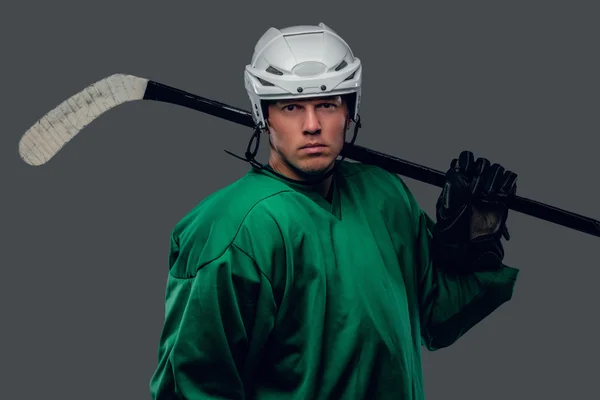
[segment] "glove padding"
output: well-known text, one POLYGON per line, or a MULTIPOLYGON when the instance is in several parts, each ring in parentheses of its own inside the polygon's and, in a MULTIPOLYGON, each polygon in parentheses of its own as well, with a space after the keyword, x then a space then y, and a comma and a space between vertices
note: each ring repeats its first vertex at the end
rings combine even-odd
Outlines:
POLYGON ((505 200, 516 193, 516 185, 517 175, 498 164, 492 164, 485 158, 475 159, 471 151, 462 151, 458 159, 453 159, 450 167, 446 174, 446 182, 436 204, 436 212, 437 222, 433 231, 432 254, 433 262, 452 272, 464 272, 501 268, 505 252, 500 238, 510 239, 506 222, 509 208, 505 205, 505 200))

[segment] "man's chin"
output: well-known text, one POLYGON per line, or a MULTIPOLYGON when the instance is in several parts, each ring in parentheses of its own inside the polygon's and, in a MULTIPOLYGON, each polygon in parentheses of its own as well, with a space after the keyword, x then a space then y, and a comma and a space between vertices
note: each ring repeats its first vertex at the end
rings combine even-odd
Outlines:
POLYGON ((298 171, 302 174, 308 177, 312 177, 321 175, 329 171, 333 165, 334 161, 329 161, 331 160, 317 162, 315 160, 311 161, 313 162, 301 163, 295 166, 298 171))

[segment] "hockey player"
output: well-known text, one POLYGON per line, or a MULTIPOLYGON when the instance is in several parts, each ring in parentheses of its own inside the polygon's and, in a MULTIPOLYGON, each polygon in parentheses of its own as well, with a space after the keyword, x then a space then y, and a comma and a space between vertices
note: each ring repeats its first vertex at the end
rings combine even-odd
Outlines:
POLYGON ((338 159, 352 122, 358 130, 363 66, 344 40, 324 24, 268 30, 258 41, 250 64, 245 68, 245 83, 258 127, 253 140, 267 138, 271 156, 264 165, 253 160, 257 150, 246 152, 251 168, 243 177, 205 199, 179 221, 172 232, 164 325, 160 339, 158 365, 149 384, 153 400, 245 399, 308 400, 345 399, 424 400, 421 347, 433 350, 451 345, 474 326, 511 298, 518 271, 503 264, 502 238, 508 239, 506 197, 515 194, 517 175, 465 150, 449 165, 446 184, 437 201, 435 222, 423 211, 401 178, 377 167, 338 159))

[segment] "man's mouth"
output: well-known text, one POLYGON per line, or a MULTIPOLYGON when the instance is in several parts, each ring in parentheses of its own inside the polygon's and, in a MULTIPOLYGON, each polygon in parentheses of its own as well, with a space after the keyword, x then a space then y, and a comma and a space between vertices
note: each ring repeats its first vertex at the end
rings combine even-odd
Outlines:
POLYGON ((308 144, 303 146, 302 148, 308 148, 323 147, 327 147, 323 144, 317 143, 311 143, 313 144, 308 144))

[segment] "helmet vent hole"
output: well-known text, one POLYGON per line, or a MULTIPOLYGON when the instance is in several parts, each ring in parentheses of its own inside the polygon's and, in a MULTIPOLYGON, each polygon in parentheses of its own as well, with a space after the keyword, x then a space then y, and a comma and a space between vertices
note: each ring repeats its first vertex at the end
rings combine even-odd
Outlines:
POLYGON ((258 77, 257 78, 260 82, 262 85, 267 86, 274 86, 273 84, 258 77))
POLYGON ((271 66, 269 66, 265 71, 273 74, 281 76, 284 73, 271 66))
POLYGON ((352 79, 353 79, 353 78, 355 74, 355 72, 352 73, 352 74, 345 79, 345 81, 352 79))
POLYGON ((335 68, 335 71, 338 71, 344 68, 348 65, 346 61, 345 60, 343 61, 335 68))

